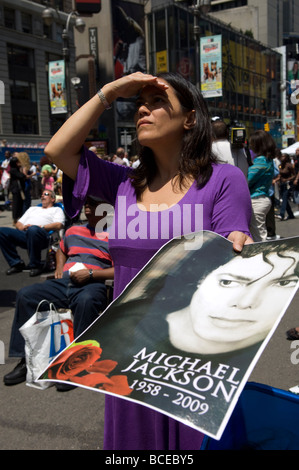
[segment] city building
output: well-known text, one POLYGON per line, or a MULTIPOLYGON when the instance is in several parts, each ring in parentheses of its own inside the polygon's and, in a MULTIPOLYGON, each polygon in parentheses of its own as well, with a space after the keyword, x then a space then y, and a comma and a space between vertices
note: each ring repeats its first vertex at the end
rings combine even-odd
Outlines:
MULTIPOLYGON (((0 80, 4 87, 4 99, 0 106, 0 138, 3 146, 6 143, 16 150, 22 146, 30 145, 30 156, 38 160, 43 151, 45 144, 53 133, 61 126, 65 119, 66 112, 52 112, 51 105, 51 93, 49 85, 49 64, 63 59, 63 41, 62 34, 68 19, 68 12, 72 10, 71 0, 64 1, 65 12, 61 10, 55 10, 55 22, 45 22, 42 15, 46 7, 42 2, 34 2, 23 0, 2 0, 0 6, 0 80)), ((68 52, 70 56, 70 75, 76 77, 75 58, 72 27, 69 28, 70 46, 68 52)), ((51 90, 61 97, 63 93, 60 82, 58 90, 51 90)))
POLYGON ((291 80, 298 80, 297 74, 299 55, 299 0, 211 0, 211 4, 210 15, 251 36, 258 41, 272 48, 276 48, 283 56, 282 79, 282 113, 283 145, 287 147, 287 142, 295 139, 299 134, 299 113, 297 104, 292 102, 291 96, 295 89, 299 87, 299 82, 291 85, 291 80))
POLYGON ((256 129, 264 129, 271 121, 271 132, 279 145, 282 130, 281 106, 282 58, 281 53, 256 40, 238 29, 233 28, 212 15, 200 10, 197 16, 197 29, 195 29, 195 16, 192 7, 196 2, 152 0, 152 9, 148 17, 150 35, 151 39, 150 56, 150 70, 155 71, 161 62, 168 70, 179 71, 194 82, 200 81, 202 91, 207 100, 212 115, 221 117, 229 124, 236 121, 244 125, 248 135, 256 129), (221 43, 216 53, 209 49, 215 41, 221 43), (216 68, 217 76, 213 74, 212 66, 216 68), (197 50, 197 41, 200 41, 200 51, 197 50), (165 61, 160 60, 164 50, 165 61), (196 58, 199 52, 199 58, 196 66, 196 58))

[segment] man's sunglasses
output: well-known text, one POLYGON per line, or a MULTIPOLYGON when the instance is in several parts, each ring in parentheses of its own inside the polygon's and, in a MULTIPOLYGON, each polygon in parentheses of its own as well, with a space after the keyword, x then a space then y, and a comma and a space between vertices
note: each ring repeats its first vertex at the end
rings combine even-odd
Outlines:
POLYGON ((96 201, 88 198, 85 203, 84 205, 87 205, 95 207, 99 205, 101 203, 100 201, 96 201))

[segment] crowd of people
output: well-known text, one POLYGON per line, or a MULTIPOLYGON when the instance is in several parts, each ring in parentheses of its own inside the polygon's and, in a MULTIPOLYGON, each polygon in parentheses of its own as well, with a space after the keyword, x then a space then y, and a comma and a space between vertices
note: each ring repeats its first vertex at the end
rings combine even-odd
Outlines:
POLYGON ((90 150, 97 154, 98 157, 104 160, 128 167, 130 167, 134 169, 137 168, 140 163, 140 161, 137 155, 129 156, 129 153, 122 147, 118 147, 115 153, 105 154, 107 155, 102 155, 97 152, 97 148, 94 146, 92 146, 88 148, 90 150))
MULTIPOLYGON (((227 155, 231 151, 231 161, 225 158, 218 145, 218 154, 212 144, 216 139, 207 105, 197 88, 177 74, 165 73, 158 77, 137 72, 106 84, 102 89, 64 123, 45 148, 46 161, 42 163, 42 197, 47 198, 59 180, 58 171, 63 175, 63 204, 70 217, 76 218, 84 205, 93 206, 92 200, 111 204, 115 211, 114 237, 109 238, 109 255, 100 250, 100 269, 109 275, 113 262, 114 298, 118 296, 128 284, 168 240, 173 238, 175 229, 170 220, 166 240, 162 228, 163 210, 157 210, 157 217, 151 217, 151 212, 162 204, 170 208, 177 206, 182 210, 177 213, 183 216, 183 205, 200 205, 204 207, 202 229, 216 233, 230 240, 235 251, 240 254, 245 244, 277 237, 268 233, 266 218, 272 206, 271 200, 273 184, 280 184, 281 193, 278 199, 281 220, 285 217, 284 210, 292 219, 288 204, 291 186, 295 198, 296 170, 298 163, 286 166, 283 155, 279 157, 276 177, 274 171, 277 148, 269 133, 257 130, 249 139, 250 157, 243 147, 234 148, 225 144, 227 155), (140 148, 137 156, 130 159, 123 148, 119 148, 112 156, 99 156, 94 148, 85 146, 91 123, 97 121, 115 99, 132 97, 138 95, 135 120, 138 141, 140 148), (122 236, 132 222, 130 214, 123 212, 120 202, 123 198, 146 218, 146 237, 139 239, 122 236)), ((204 437, 202 433, 152 409, 110 395, 106 396, 104 450, 200 449, 204 437)), ((20 316, 20 307, 33 291, 20 291, 11 340, 11 354, 19 357, 24 355, 23 344, 14 338, 16 330, 28 315, 20 316)), ((21 183, 21 191, 25 192, 25 181, 33 177, 16 155, 10 159, 10 184, 9 189, 12 193, 12 176, 21 183), (11 164, 15 157, 15 167, 11 164)), ((23 359, 6 379, 6 384, 11 385, 25 380, 24 363, 23 359)), ((96 283, 92 262, 85 270, 83 285, 96 283)), ((71 232, 67 231, 60 246, 68 275, 71 276, 67 267, 69 254, 65 244, 71 232)), ((191 219, 187 234, 181 220, 177 221, 183 237, 196 229, 195 215, 191 214, 191 219)), ((15 224, 23 215, 13 210, 15 224)), ((51 282, 43 292, 54 292, 54 286, 51 282)), ((94 230, 90 222, 88 228, 94 243, 94 230)), ((277 209, 277 198, 274 190, 273 210, 277 209)), ((61 277, 56 269, 55 280, 61 277)), ((61 283, 61 289, 65 289, 65 284, 61 283)), ((86 307, 79 313, 84 315, 86 307)), ((82 248, 80 256, 85 255, 82 248)), ((103 237, 104 245, 108 241, 103 237)), ((63 306, 70 302, 70 297, 63 306)))
POLYGON ((0 176, 2 196, 4 200, 4 209, 11 209, 12 213, 13 225, 15 225, 20 218, 32 204, 32 200, 40 199, 43 190, 55 191, 58 197, 61 192, 62 175, 60 171, 55 165, 51 164, 45 156, 41 158, 39 163, 31 161, 27 152, 15 152, 5 151, 5 160, 1 163, 0 172, 0 176))
POLYGON ((269 133, 259 129, 249 136, 248 147, 243 144, 234 144, 230 143, 229 126, 219 118, 212 122, 213 136, 212 149, 222 163, 228 163, 239 167, 247 179, 252 205, 252 216, 250 226, 250 230, 254 241, 274 240, 280 237, 276 232, 275 218, 285 221, 294 218, 299 214, 297 210, 294 215, 290 202, 292 202, 299 205, 299 147, 296 151, 294 158, 285 153, 282 153, 269 133))
MULTIPOLYGON (((293 156, 281 152, 268 132, 258 130, 251 135, 248 142, 248 146, 230 144, 229 126, 220 119, 216 119, 212 124, 213 136, 212 149, 214 153, 222 163, 228 163, 238 167, 247 178, 251 196, 253 216, 250 227, 254 241, 274 240, 280 237, 276 233, 275 218, 285 221, 296 217, 299 213, 299 147, 293 156), (294 212, 291 206, 292 201, 297 205, 297 210, 294 212)), ((62 172, 44 155, 39 162, 31 162, 27 153, 23 152, 11 154, 8 150, 0 169, 1 186, 3 197, 5 201, 3 208, 12 210, 13 226, 32 204, 31 200, 40 198, 44 189, 54 191, 56 195, 56 201, 62 201, 62 172)), ((109 161, 125 167, 135 169, 139 166, 140 162, 138 155, 130 156, 124 148, 118 147, 114 153, 103 155, 97 152, 97 148, 93 146, 88 149, 94 152, 101 160, 109 161)))

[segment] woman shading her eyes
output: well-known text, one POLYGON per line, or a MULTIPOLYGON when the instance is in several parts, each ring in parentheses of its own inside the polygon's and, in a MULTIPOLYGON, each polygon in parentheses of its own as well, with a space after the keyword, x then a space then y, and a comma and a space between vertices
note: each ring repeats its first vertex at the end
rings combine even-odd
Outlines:
MULTIPOLYGON (((239 252, 245 244, 252 242, 249 229, 251 205, 247 182, 239 169, 229 165, 219 164, 211 152, 211 124, 207 106, 197 88, 177 74, 167 73, 158 77, 137 72, 107 84, 66 122, 50 141, 44 153, 64 172, 63 192, 66 210, 71 217, 78 214, 88 194, 96 196, 113 205, 115 210, 114 218, 115 234, 109 237, 110 252, 114 262, 115 274, 114 294, 116 298, 131 280, 158 250, 173 237, 172 221, 166 237, 162 229, 164 219, 170 208, 176 207, 176 226, 183 227, 184 208, 199 205, 203 207, 202 229, 216 232, 232 241, 234 249, 239 252), (139 154, 140 164, 137 169, 120 166, 100 159, 84 147, 84 142, 92 126, 117 98, 130 98, 138 96, 135 119, 137 137, 140 147, 139 154), (143 213, 147 233, 145 237, 130 237, 125 229, 139 213, 143 213), (130 210, 126 212, 122 210, 123 199, 130 210), (153 218, 153 207, 157 212, 153 218), (163 204, 164 210, 159 210, 163 204)), ((172 419, 137 404, 124 401, 114 397, 107 397, 104 444, 105 449, 127 450, 199 449, 204 435, 172 419)), ((195 231, 194 216, 190 215, 191 232, 195 231)), ((185 235, 183 228, 180 236, 185 235)))

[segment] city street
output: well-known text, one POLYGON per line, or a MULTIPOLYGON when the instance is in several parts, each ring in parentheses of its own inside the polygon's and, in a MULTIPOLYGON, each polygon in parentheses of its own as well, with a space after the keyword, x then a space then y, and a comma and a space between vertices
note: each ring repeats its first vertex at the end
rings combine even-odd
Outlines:
MULTIPOLYGON (((26 386, 25 383, 8 387, 3 384, 3 376, 13 368, 17 361, 8 357, 9 338, 14 314, 14 307, 17 291, 23 286, 44 281, 42 277, 30 278, 28 272, 21 273, 11 276, 6 276, 7 264, 0 252, 0 340, 4 342, 5 350, 5 364, 0 364, 0 397, 1 401, 0 418, 0 450, 102 450, 104 403, 104 394, 78 388, 65 393, 57 392, 55 386, 43 391, 26 386)), ((249 380, 262 383, 286 390, 299 384, 299 374, 298 365, 291 364, 291 342, 286 339, 285 331, 292 327, 299 326, 299 294, 297 293, 276 331, 262 355, 249 380)), ((277 220, 277 233, 285 237, 297 236, 299 232, 299 219, 282 222, 277 220)), ((0 212, 0 226, 11 226, 11 212, 0 212)))

